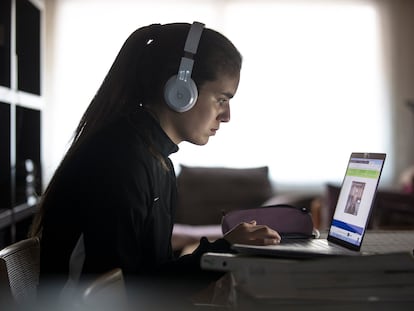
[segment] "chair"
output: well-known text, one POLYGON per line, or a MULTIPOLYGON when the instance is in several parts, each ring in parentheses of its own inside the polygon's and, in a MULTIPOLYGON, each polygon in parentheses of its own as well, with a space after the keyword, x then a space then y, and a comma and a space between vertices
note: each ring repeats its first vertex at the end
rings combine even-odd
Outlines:
POLYGON ((374 214, 373 228, 378 229, 401 230, 412 230, 414 227, 414 194, 383 190, 378 192, 376 200, 376 204, 374 214))
POLYGON ((122 271, 120 268, 115 268, 100 275, 96 278, 87 283, 81 293, 80 301, 81 309, 90 310, 116 310, 123 311, 128 309, 127 297, 124 279, 122 271))
POLYGON ((38 238, 28 238, 15 243, 4 248, 0 252, 0 291, 1 299, 13 305, 25 305, 33 303, 36 301, 37 293, 37 287, 39 280, 40 252, 40 244, 38 238))

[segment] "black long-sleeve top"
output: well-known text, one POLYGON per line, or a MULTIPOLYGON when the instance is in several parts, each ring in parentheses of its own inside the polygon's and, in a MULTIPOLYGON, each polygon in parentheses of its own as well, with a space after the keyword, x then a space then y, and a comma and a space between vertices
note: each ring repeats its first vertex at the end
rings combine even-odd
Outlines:
POLYGON ((115 267, 121 267, 125 275, 178 274, 198 272, 200 256, 207 251, 228 251, 230 245, 222 238, 210 244, 206 239, 202 239, 199 247, 193 254, 174 259, 171 242, 177 195, 175 172, 168 155, 178 150, 178 146, 173 143, 152 116, 141 108, 136 114, 118 121, 101 130, 85 143, 81 147, 66 163, 50 189, 44 203, 45 211, 41 243, 41 276, 48 276, 56 274, 67 276, 71 254, 81 234, 84 240, 85 258, 82 270, 83 274, 103 272, 115 267), (163 159, 165 167, 159 157, 163 159))

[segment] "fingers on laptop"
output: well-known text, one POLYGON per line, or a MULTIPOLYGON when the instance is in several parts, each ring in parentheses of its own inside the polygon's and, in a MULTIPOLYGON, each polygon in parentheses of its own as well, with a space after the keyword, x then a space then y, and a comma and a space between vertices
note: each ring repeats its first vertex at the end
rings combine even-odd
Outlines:
POLYGON ((254 244, 265 245, 271 245, 280 243, 281 238, 277 231, 276 231, 265 225, 256 225, 255 223, 255 225, 251 227, 251 240, 254 244))

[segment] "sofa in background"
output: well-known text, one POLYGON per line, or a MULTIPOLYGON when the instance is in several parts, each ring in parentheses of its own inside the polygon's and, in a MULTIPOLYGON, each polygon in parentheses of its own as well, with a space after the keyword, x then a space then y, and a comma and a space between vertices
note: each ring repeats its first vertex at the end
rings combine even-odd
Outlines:
POLYGON ((291 204, 303 207, 310 208, 313 197, 301 195, 279 195, 274 188, 269 177, 269 170, 267 166, 247 168, 205 167, 194 167, 181 165, 177 178, 178 198, 178 204, 172 241, 174 250, 181 249, 193 243, 198 243, 200 237, 204 236, 213 239, 221 236, 221 221, 222 215, 232 210, 252 208, 272 204, 291 204))
POLYGON ((176 216, 176 222, 179 223, 193 225, 205 225, 220 224, 223 213, 236 209, 243 209, 256 207, 261 205, 274 194, 271 183, 268 176, 268 167, 244 168, 200 167, 192 167, 181 165, 181 170, 177 177, 178 199, 178 206, 176 216))

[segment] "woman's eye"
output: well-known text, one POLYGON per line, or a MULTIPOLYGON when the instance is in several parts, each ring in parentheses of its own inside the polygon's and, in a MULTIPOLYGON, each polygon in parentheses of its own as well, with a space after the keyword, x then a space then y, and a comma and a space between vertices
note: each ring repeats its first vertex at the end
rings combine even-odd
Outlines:
POLYGON ((219 98, 219 104, 221 105, 225 105, 228 101, 229 100, 225 98, 221 98, 220 100, 219 98))

